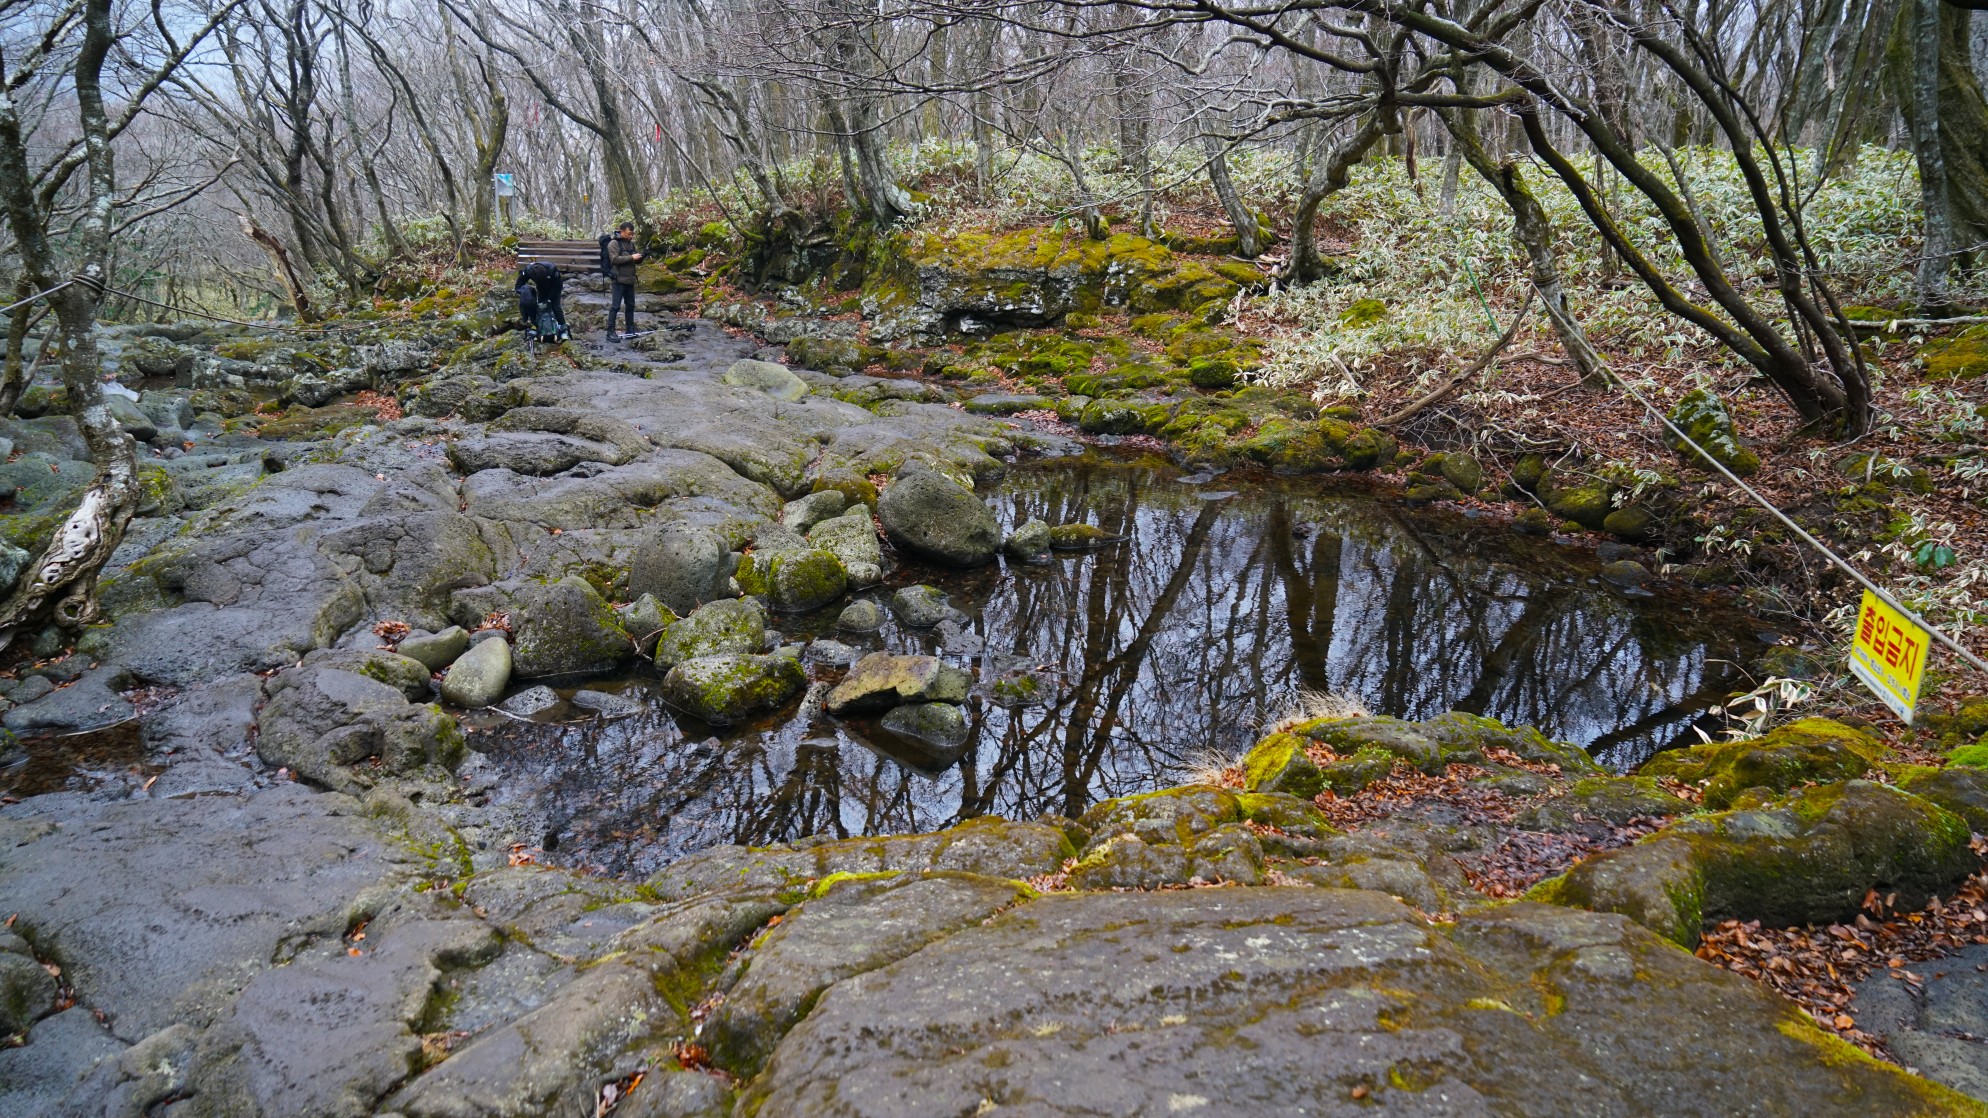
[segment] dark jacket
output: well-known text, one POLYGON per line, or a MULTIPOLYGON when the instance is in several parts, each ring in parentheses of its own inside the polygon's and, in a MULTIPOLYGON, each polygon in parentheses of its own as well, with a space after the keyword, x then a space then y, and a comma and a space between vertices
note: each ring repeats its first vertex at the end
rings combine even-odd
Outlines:
POLYGON ((535 289, 539 303, 558 303, 562 295, 563 278, 556 268, 542 263, 532 263, 521 268, 518 279, 518 286, 530 285, 535 289))
POLYGON ((633 285, 637 279, 637 263, 633 258, 637 250, 632 240, 624 240, 618 236, 610 241, 609 248, 610 261, 613 271, 612 280, 617 283, 633 285))

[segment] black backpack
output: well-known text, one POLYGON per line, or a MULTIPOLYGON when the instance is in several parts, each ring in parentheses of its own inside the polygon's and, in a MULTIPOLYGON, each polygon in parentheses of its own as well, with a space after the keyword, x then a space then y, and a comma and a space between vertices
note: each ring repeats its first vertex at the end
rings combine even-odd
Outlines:
POLYGON ((616 233, 610 232, 601 235, 598 240, 600 257, 600 270, 603 275, 612 278, 614 273, 610 253, 610 243, 615 239, 616 233))

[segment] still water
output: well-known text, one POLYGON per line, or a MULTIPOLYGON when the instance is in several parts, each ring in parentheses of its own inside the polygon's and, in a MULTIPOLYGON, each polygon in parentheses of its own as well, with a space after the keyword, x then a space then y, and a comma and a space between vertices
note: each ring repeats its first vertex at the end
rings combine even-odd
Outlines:
POLYGON ((552 858, 623 874, 648 872, 685 853, 720 843, 926 831, 972 815, 1076 814, 1094 800, 1179 783, 1212 761, 1238 756, 1305 691, 1352 697, 1372 712, 1418 719, 1456 708, 1538 727, 1622 769, 1685 739, 1706 707, 1746 681, 1742 666, 1761 649, 1745 616, 1693 595, 1628 596, 1599 583, 1591 556, 1452 515, 1437 517, 1307 483, 1259 477, 1187 477, 1163 466, 1090 456, 1018 468, 990 499, 1004 527, 1029 519, 1095 524, 1122 539, 1090 551, 1056 552, 1050 562, 958 572, 902 563, 872 596, 921 581, 941 587, 972 620, 971 632, 943 650, 933 633, 894 626, 863 639, 831 631, 839 606, 776 621, 791 641, 829 635, 866 650, 937 652, 977 673, 973 742, 960 762, 935 771, 865 721, 840 721, 798 703, 753 724, 717 729, 677 717, 655 700, 653 672, 587 685, 644 700, 642 714, 607 722, 564 708, 535 723, 491 722, 471 739, 503 773, 499 798, 544 810, 552 858))

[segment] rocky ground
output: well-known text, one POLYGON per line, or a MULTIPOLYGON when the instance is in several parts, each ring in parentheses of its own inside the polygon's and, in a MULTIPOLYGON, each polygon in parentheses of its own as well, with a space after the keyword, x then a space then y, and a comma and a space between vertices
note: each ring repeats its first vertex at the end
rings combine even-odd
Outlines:
MULTIPOLYGON (((46 633, 5 686, 24 760, 0 828, 0 1111, 109 1115, 1332 1114, 1379 1108, 1414 1114, 1977 1114, 1984 1104, 1867 1056, 1769 989, 1681 951, 1718 921, 1853 922, 1874 890, 1907 907, 1951 892, 1979 868, 1969 831, 1988 828, 1988 782, 1977 769, 1916 764, 1859 730, 1817 720, 1759 739, 1668 755, 1635 778, 1606 774, 1574 748, 1472 717, 1294 719, 1212 783, 1095 804, 1079 818, 973 819, 936 834, 708 849, 643 880, 610 880, 539 863, 531 808, 489 806, 494 777, 458 716, 497 701, 529 710, 533 683, 652 658, 674 705, 714 723, 793 703, 884 715, 943 756, 973 676, 938 658, 876 654, 848 666, 789 643, 772 627, 790 611, 837 610, 900 553, 965 565, 1050 547, 1052 525, 999 525, 972 490, 999 477, 1006 457, 1065 445, 1036 426, 948 406, 921 381, 795 373, 707 323, 674 322, 628 347, 588 339, 534 362, 491 330, 504 294, 451 296, 294 336, 217 336, 170 328, 122 333, 128 425, 148 440, 148 504, 104 583, 105 619, 73 645, 46 633)), ((62 419, 11 422, 16 506, 4 534, 26 545, 89 473, 62 419)), ((1860 1009, 1873 1033, 1948 1035, 1968 1027, 1938 978, 1921 994, 1860 1009)), ((946 605, 913 592, 894 606, 945 625, 946 605)), ((1964 1059, 1941 1078, 1972 1090, 1964 1059)))

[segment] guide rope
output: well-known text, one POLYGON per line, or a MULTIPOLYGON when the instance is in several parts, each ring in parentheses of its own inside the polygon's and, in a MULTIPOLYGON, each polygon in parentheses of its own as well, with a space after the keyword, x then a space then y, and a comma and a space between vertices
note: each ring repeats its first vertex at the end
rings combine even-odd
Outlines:
POLYGON ((1988 673, 1988 664, 1943 631, 1909 608, 1801 526, 1687 435, 1621 377, 1611 374, 1610 378, 1662 425, 1756 503, 1783 523, 1801 539, 1884 603, 1904 615, 1973 667, 1988 673))
POLYGON ((34 294, 13 304, 0 309, 0 314, 7 313, 53 294, 80 281, 79 278, 72 278, 43 291, 34 294))

